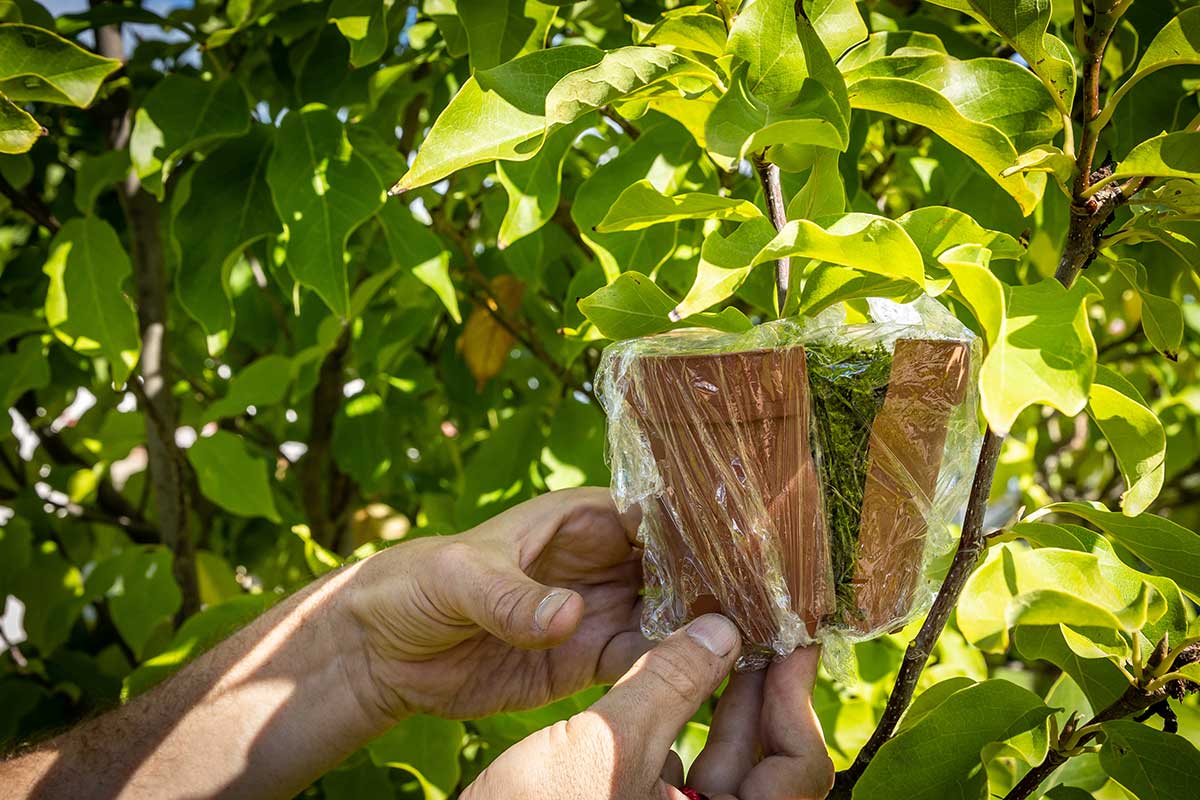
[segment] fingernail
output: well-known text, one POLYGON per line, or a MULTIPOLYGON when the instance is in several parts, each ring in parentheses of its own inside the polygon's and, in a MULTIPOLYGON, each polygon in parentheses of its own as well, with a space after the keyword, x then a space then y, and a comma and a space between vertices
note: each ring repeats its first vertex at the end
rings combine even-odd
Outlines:
POLYGON ((569 598, 569 592, 557 590, 546 595, 535 610, 534 621, 536 629, 540 632, 547 631, 553 619, 569 598))
POLYGON ((706 614, 693 621, 686 629, 687 634, 717 656, 725 656, 736 646, 739 640, 739 635, 734 625, 726 618, 718 614, 706 614))

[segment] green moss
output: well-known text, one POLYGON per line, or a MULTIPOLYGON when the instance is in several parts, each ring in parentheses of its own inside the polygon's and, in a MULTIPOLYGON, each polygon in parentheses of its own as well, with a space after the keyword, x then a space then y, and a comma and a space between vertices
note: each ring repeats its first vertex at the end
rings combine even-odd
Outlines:
POLYGON ((893 357, 883 346, 861 349, 842 344, 807 345, 806 350, 813 413, 811 443, 821 479, 836 591, 838 620, 855 609, 852 586, 868 465, 871 426, 885 399, 893 357))

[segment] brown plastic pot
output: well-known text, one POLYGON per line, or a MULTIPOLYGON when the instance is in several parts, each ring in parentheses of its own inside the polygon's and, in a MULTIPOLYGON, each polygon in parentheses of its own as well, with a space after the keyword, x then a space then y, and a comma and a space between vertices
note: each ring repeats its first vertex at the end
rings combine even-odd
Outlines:
POLYGON ((711 610, 723 612, 739 625, 746 653, 771 651, 789 609, 779 601, 778 577, 782 572, 790 597, 790 609, 801 615, 810 633, 833 608, 830 561, 819 501, 819 485, 809 443, 809 394, 804 348, 798 347, 719 354, 644 356, 631 363, 627 395, 653 453, 662 487, 657 502, 643 509, 655 539, 665 545, 664 557, 649 570, 650 590, 670 590, 672 627, 711 610))
POLYGON ((857 618, 847 614, 847 622, 860 631, 873 632, 897 627, 908 615, 920 577, 929 510, 935 493, 952 410, 964 400, 969 372, 969 350, 965 342, 914 339, 896 341, 886 398, 873 422, 853 584, 857 618))
MULTIPOLYGON (((655 502, 643 508, 652 538, 663 546, 647 574, 648 592, 670 604, 657 610, 673 628, 708 611, 724 613, 739 625, 747 653, 772 651, 789 607, 804 621, 810 635, 836 610, 820 480, 808 437, 811 413, 807 364, 803 346, 788 348, 716 354, 640 356, 630 364, 626 395, 650 446, 661 485, 655 502), (780 605, 771 574, 783 575, 789 595, 788 608, 780 605)), ((886 398, 872 425, 853 588, 857 612, 844 615, 845 623, 865 633, 889 629, 908 616, 920 578, 928 514, 940 469, 950 413, 965 398, 970 350, 964 342, 913 339, 896 342, 886 398)))

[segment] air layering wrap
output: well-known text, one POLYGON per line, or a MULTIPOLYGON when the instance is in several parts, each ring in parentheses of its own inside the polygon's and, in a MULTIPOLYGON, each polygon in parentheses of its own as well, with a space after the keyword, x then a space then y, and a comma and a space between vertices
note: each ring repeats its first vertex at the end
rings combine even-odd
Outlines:
POLYGON ((654 639, 663 637, 698 615, 717 610, 736 622, 743 636, 742 668, 754 668, 813 641, 843 644, 896 630, 927 609, 936 590, 935 564, 953 547, 955 527, 968 493, 981 439, 975 387, 981 348, 974 336, 931 298, 907 304, 870 300, 871 321, 851 324, 833 309, 812 319, 769 322, 738 335, 694 328, 614 343, 606 349, 595 383, 608 417, 608 454, 616 503, 624 510, 640 506, 646 587, 643 632, 654 639))

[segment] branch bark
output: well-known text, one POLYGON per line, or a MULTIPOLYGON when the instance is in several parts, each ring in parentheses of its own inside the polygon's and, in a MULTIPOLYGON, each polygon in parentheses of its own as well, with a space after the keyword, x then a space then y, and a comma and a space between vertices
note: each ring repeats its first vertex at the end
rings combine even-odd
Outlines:
MULTIPOLYGON (((987 543, 981 524, 1004 437, 988 430, 985 436, 970 495, 960 543, 950 569, 920 631, 908 647, 898 677, 878 726, 849 769, 839 774, 830 798, 850 798, 854 785, 876 753, 891 736, 912 699, 914 690, 932 649, 945 626, 967 580, 987 543)), ((1129 199, 1119 185, 1107 186, 1087 198, 1088 189, 1112 167, 1092 170, 1100 134, 1099 84, 1104 53, 1112 33, 1129 3, 1116 3, 1100 15, 1084 39, 1089 47, 1084 66, 1084 121, 1068 233, 1055 278, 1066 288, 1070 288, 1082 270, 1095 258, 1102 236, 1116 209, 1129 199)), ((1043 780, 1035 775, 1028 780, 1036 780, 1029 793, 1043 780)), ((1043 778, 1057 767, 1049 765, 1043 778)), ((1011 800, 1026 797, 1028 793, 1008 798, 1011 800)), ((1131 184, 1143 189, 1144 181, 1131 184)), ((1118 717, 1101 718, 1106 710, 1094 722, 1118 717)), ((1150 707, 1152 700, 1139 707, 1150 707)))
POLYGON ((983 526, 987 502, 1004 438, 988 429, 984 437, 970 493, 959 544, 951 565, 935 600, 919 632, 909 645, 883 715, 871 737, 861 750, 851 767, 839 774, 830 798, 850 798, 853 787, 877 752, 891 736, 913 697, 917 684, 932 651, 961 595, 964 585, 986 547, 986 537, 983 526))
MULTIPOLYGON (((783 197, 778 166, 767 161, 761 152, 752 156, 752 162, 762 188, 768 211, 768 217, 777 231, 781 230, 787 223, 786 208, 783 197)), ((775 277, 777 308, 778 315, 783 316, 790 280, 790 257, 777 259, 775 267, 775 277)))
MULTIPOLYGON (((1106 722, 1129 717, 1144 711, 1167 697, 1166 689, 1149 692, 1137 686, 1131 686, 1126 692, 1109 706, 1093 717, 1083 728, 1106 722)), ((1016 786, 1006 795, 1004 800, 1024 800, 1032 795, 1053 772, 1070 758, 1070 754, 1052 746, 1044 760, 1028 772, 1016 786)), ((1089 733, 1082 736, 1075 746, 1086 745, 1096 734, 1089 733)))
POLYGON ((336 549, 345 525, 345 512, 353 492, 353 484, 334 462, 332 456, 332 439, 335 419, 343 400, 344 371, 351 340, 351 327, 345 323, 338 339, 321 363, 317 385, 312 396, 311 417, 307 443, 307 451, 298 464, 298 474, 302 489, 302 500, 313 539, 326 548, 336 549))
MULTIPOLYGON (((119 194, 129 228, 136 303, 141 346, 137 375, 130 380, 130 388, 137 394, 144 414, 148 465, 156 509, 156 520, 163 542, 173 552, 173 573, 183 596, 178 618, 183 619, 200 610, 200 600, 189 514, 192 474, 183 453, 174 440, 178 423, 178 411, 169 374, 168 289, 158 203, 131 172, 119 194)), ((128 146, 131 123, 127 94, 107 113, 110 148, 118 150, 128 146)), ((97 46, 103 56, 124 61, 125 53, 119 25, 102 27, 97 33, 97 46)))
POLYGON ((17 189, 2 175, 0 175, 0 194, 8 198, 13 207, 22 211, 52 235, 58 232, 60 225, 59 221, 38 197, 17 189))

